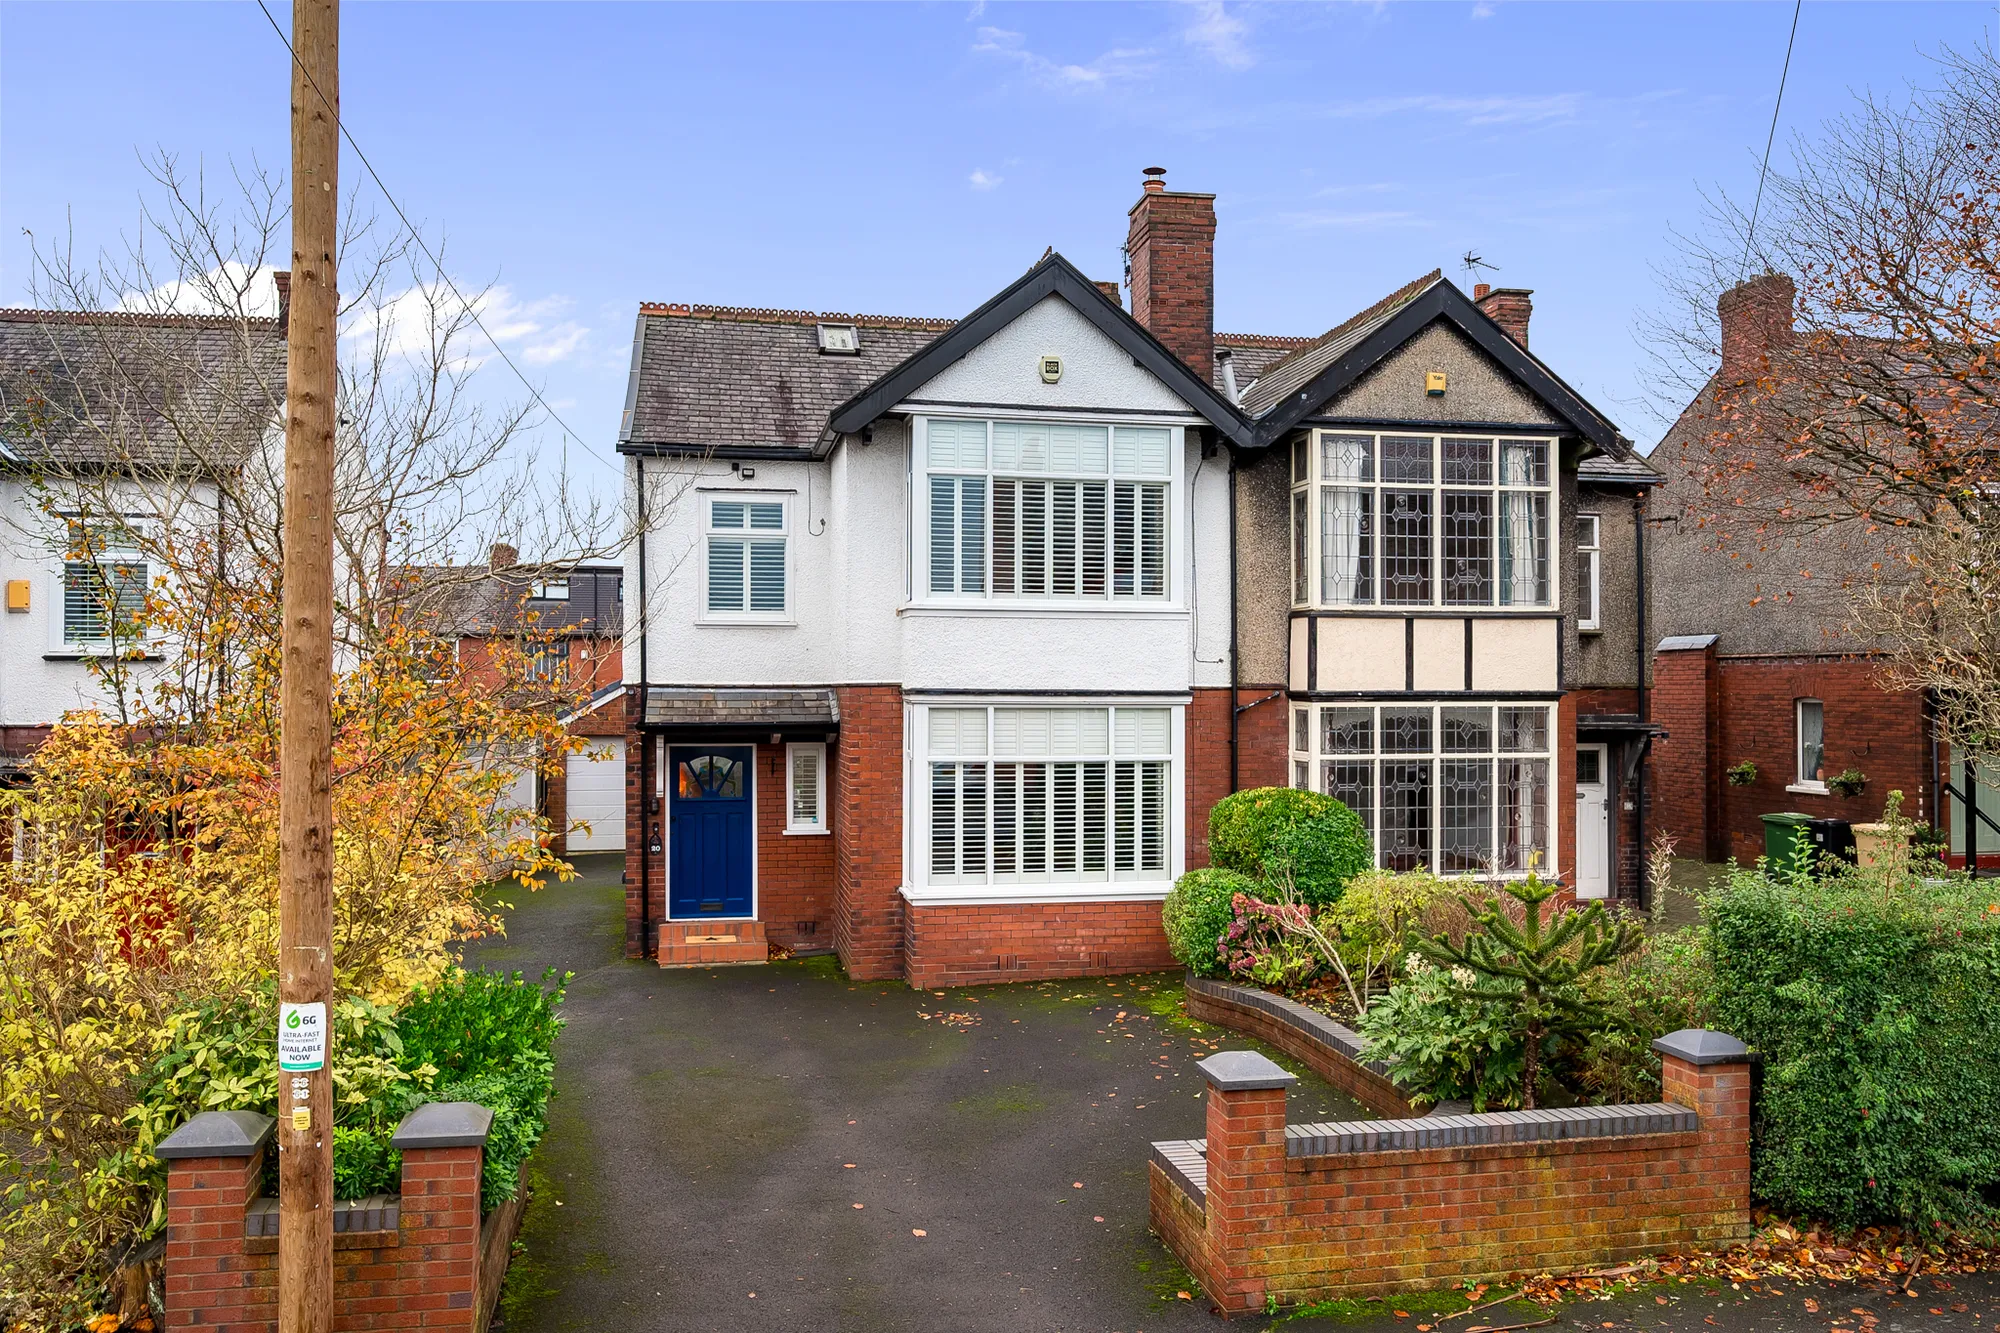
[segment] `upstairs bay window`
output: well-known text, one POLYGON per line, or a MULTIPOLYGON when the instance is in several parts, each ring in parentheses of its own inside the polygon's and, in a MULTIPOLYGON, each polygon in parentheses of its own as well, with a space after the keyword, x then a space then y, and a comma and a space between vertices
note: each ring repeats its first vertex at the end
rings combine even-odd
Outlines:
POLYGON ((1545 607, 1551 605, 1550 514, 1554 497, 1550 439, 1315 431, 1293 444, 1292 540, 1294 601, 1298 605, 1412 607, 1545 607))
POLYGON ((1165 600, 1168 594, 1169 499, 1172 471, 1172 431, 1164 427, 929 418, 926 422, 918 476, 923 510, 919 586, 933 598, 1097 600, 1165 600))

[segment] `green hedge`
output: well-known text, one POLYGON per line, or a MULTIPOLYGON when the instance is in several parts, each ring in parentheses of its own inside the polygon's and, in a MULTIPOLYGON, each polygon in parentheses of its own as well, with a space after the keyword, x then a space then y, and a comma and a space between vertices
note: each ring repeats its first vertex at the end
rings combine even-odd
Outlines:
MULTIPOLYGON (((1372 848, 1360 817, 1339 801, 1323 794, 1272 786, 1235 793, 1218 802, 1210 812, 1208 846, 1213 865, 1263 879, 1275 886, 1288 878, 1299 900, 1320 908, 1334 901, 1348 881, 1373 866, 1372 848)), ((1257 896, 1272 899, 1275 890, 1268 889, 1257 896)))
POLYGON ((1173 956, 1196 974, 1221 976, 1226 970, 1217 953, 1217 941, 1233 920, 1232 901, 1237 892, 1257 896, 1260 884, 1246 875, 1229 869, 1207 868, 1187 872, 1181 876, 1162 903, 1162 922, 1173 956))
POLYGON ((1961 1220, 1982 1212, 1981 1192, 2000 1186, 2000 915, 1994 888, 1963 879, 1907 880, 1892 892, 1855 874, 1821 883, 1740 872, 1705 905, 1717 979, 1717 1024, 1761 1052, 1764 1063, 1756 1105, 1753 1189, 1762 1200, 1788 1212, 1854 1225, 1877 1221, 1961 1220))

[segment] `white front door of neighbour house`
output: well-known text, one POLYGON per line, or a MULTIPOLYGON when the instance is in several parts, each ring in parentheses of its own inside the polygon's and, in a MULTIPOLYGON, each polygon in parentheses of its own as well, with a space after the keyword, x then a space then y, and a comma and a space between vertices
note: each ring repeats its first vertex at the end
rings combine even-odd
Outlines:
POLYGON ((1582 745, 1576 750, 1577 866, 1576 896, 1580 899, 1606 899, 1609 895, 1609 851, 1607 747, 1603 745, 1582 745))
POLYGON ((625 847, 625 756, 623 739, 593 740, 585 750, 566 757, 567 820, 572 829, 567 845, 571 852, 622 851, 625 847), (575 828, 580 820, 589 826, 588 831, 575 828))

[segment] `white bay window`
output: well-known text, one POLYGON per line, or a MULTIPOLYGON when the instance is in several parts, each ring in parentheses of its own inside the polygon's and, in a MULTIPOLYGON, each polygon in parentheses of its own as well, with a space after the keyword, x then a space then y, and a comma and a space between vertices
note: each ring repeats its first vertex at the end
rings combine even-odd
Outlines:
POLYGON ((1294 442, 1292 459, 1293 591, 1295 605, 1437 607, 1548 607, 1552 602, 1549 538, 1553 494, 1551 464, 1553 440, 1441 435, 1380 434, 1322 430, 1294 442))
POLYGON ((913 846, 928 886, 957 890, 1068 889, 1168 886, 1174 873, 1175 718, 1170 707, 1154 706, 1001 706, 931 707, 916 714, 923 747, 921 787, 922 816, 913 846))
POLYGON ((938 599, 1121 601, 1165 600, 1169 593, 1169 524, 1174 432, 1167 427, 1024 421, 927 418, 919 461, 919 489, 924 509, 918 560, 920 593, 938 599))
POLYGON ((1359 815, 1375 848, 1377 865, 1392 870, 1430 869, 1441 874, 1521 874, 1533 867, 1550 874, 1551 709, 1545 704, 1355 702, 1296 708, 1293 742, 1294 784, 1340 799, 1359 815))

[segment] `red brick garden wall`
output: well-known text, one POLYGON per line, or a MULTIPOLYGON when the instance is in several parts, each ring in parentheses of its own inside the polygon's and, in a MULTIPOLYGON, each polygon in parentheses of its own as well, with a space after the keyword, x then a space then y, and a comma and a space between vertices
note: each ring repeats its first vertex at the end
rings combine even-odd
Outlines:
POLYGON ((1156 901, 1057 904, 989 904, 958 906, 905 906, 905 959, 909 984, 921 988, 1164 970, 1175 966, 1160 923, 1160 904, 1156 901))
MULTIPOLYGON (((396 1230, 345 1232, 335 1234, 335 1329, 340 1333, 398 1329, 484 1331, 498 1285, 495 1263, 504 1271, 507 1244, 483 1233, 480 1209, 480 1147, 411 1149, 404 1152, 399 1226, 396 1230)), ((259 1193, 265 1152, 250 1157, 178 1159, 170 1163, 165 1288, 165 1329, 174 1333, 276 1333, 277 1235, 247 1235, 247 1216, 259 1193)), ((518 1221, 518 1208, 509 1208, 503 1222, 518 1221)))
POLYGON ((858 980, 898 979, 904 975, 902 906, 903 708, 900 689, 894 685, 844 686, 836 690, 841 722, 837 754, 833 759, 830 816, 833 833, 834 883, 833 942, 849 975, 858 980))
MULTIPOLYGON (((786 745, 766 743, 756 745, 757 869, 757 915, 770 942, 791 950, 824 950, 832 947, 835 873, 834 836, 827 834, 788 834, 786 745)), ((834 747, 828 747, 828 761, 835 759, 834 747)))

